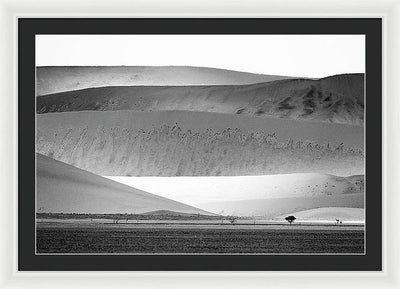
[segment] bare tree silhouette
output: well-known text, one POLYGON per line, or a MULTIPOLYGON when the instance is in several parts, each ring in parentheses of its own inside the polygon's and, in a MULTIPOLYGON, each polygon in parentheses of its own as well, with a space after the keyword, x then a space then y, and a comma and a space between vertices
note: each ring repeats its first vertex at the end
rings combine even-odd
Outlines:
POLYGON ((292 223, 292 221, 293 223, 296 218, 295 216, 288 216, 284 219, 289 222, 290 226, 292 223))

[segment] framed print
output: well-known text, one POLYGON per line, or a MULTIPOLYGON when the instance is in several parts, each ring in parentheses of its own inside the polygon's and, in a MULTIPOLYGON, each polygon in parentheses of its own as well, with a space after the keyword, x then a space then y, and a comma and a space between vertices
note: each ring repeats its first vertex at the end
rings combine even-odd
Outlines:
POLYGON ((110 18, 21 18, 18 22, 18 268, 22 271, 369 271, 382 271, 382 19, 378 18, 110 18))

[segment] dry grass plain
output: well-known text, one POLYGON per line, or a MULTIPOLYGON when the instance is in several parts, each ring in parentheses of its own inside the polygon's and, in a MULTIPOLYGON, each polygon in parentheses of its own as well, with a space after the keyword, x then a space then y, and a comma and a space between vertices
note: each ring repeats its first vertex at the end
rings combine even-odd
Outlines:
POLYGON ((364 226, 353 224, 339 225, 302 223, 290 225, 279 222, 253 224, 248 220, 244 220, 234 225, 228 223, 222 224, 218 221, 198 222, 185 222, 181 223, 164 221, 142 222, 136 223, 134 222, 117 224, 100 222, 89 223, 85 222, 62 223, 58 222, 39 222, 37 228, 37 253, 96 254, 218 254, 362 254, 364 250, 364 226))

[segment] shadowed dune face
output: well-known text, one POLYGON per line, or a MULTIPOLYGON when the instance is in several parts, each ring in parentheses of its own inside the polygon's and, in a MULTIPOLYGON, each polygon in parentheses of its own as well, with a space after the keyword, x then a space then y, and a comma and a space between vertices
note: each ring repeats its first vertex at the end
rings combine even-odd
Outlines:
MULTIPOLYGON (((214 112, 229 114, 251 115, 259 117, 268 116, 293 119, 360 125, 364 124, 364 74, 347 74, 345 75, 338 75, 318 80, 302 79, 288 79, 248 85, 194 86, 113 86, 93 88, 47 95, 37 97, 37 112, 41 113, 91 110, 96 111, 119 110, 146 111, 172 111, 176 110, 185 111, 214 112)), ((44 86, 39 82, 38 87, 44 86)))
POLYGON ((291 77, 281 76, 256 74, 204 67, 166 66, 161 67, 143 66, 114 66, 84 67, 80 66, 70 67, 57 66, 55 67, 37 67, 37 95, 42 95, 67 91, 106 86, 161 86, 208 85, 228 85, 249 84, 265 82, 284 79, 288 79, 291 77))
POLYGON ((112 213, 142 213, 161 210, 166 210, 183 213, 194 214, 212 215, 212 214, 188 205, 145 192, 110 180, 63 163, 39 154, 37 154, 37 182, 36 199, 38 212, 47 213, 91 213, 95 214, 112 213))
POLYGON ((255 175, 314 172, 343 176, 364 174, 363 127, 347 125, 298 121, 269 118, 260 118, 211 113, 179 112, 161 112, 143 113, 128 111, 85 112, 56 113, 37 115, 37 152, 97 174, 111 176, 188 176, 255 175))

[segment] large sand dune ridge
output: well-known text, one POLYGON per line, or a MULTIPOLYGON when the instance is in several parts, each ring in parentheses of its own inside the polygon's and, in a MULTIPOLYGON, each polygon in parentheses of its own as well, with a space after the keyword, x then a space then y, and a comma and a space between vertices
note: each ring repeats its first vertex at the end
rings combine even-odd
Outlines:
POLYGON ((38 212, 47 213, 95 213, 99 214, 108 213, 141 213, 162 210, 167 210, 184 213, 209 215, 210 213, 204 211, 182 203, 136 189, 85 171, 42 155, 36 153, 37 169, 37 181, 36 200, 38 212))
POLYGON ((37 152, 100 175, 117 176, 207 176, 230 175, 257 175, 287 173, 317 172, 343 176, 364 174, 363 128, 358 126, 289 120, 270 118, 259 118, 212 113, 178 112, 160 112, 106 111, 102 112, 85 111, 79 112, 42 114, 37 116, 37 152))
MULTIPOLYGON (((92 110, 96 111, 115 110, 150 111, 172 111, 176 110, 185 111, 214 112, 230 114, 238 114, 251 115, 259 117, 268 116, 283 118, 363 125, 364 121, 364 74, 347 74, 329 77, 318 80, 304 79, 288 79, 248 85, 177 86, 111 86, 85 89, 47 95, 37 97, 37 112, 41 113, 92 110)), ((42 86, 39 82, 38 87, 42 86)))
POLYGON ((178 66, 45 66, 36 68, 37 90, 37 95, 41 95, 88 88, 107 86, 177 86, 200 85, 227 85, 250 84, 290 78, 286 76, 269 75, 257 74, 221 69, 202 67, 178 66))

